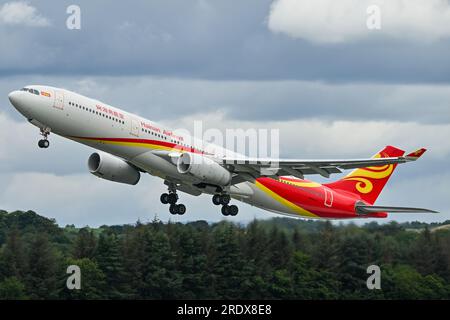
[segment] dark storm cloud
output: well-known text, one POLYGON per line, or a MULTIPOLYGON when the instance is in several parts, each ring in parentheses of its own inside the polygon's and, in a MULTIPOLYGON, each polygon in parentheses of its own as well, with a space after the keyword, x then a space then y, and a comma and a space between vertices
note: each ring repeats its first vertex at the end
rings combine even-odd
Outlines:
POLYGON ((450 123, 450 85, 425 85, 345 84, 330 84, 319 82, 291 81, 216 81, 186 79, 158 78, 145 76, 87 77, 74 77, 22 75, 0 79, 0 90, 5 93, 0 97, 0 105, 17 120, 21 117, 10 106, 7 96, 8 92, 28 84, 38 83, 63 87, 155 120, 168 120, 194 114, 199 115, 220 110, 230 119, 257 121, 279 121, 301 119, 320 119, 329 121, 346 120, 357 120, 366 121, 381 120, 426 123, 450 123))
POLYGON ((66 15, 65 10, 71 1, 35 1, 31 4, 51 22, 51 26, 43 28, 0 26, 0 34, 3 45, 0 54, 0 74, 34 73, 72 75, 150 75, 191 78, 264 80, 273 79, 320 80, 334 82, 351 82, 355 81, 417 83, 429 82, 440 83, 450 81, 450 61, 448 57, 450 42, 420 43, 387 40, 376 36, 356 43, 329 45, 318 45, 269 32, 266 21, 270 11, 271 0, 231 1, 181 1, 129 1, 123 2, 101 1, 79 1, 82 17, 82 29, 77 31, 67 30, 65 26, 66 15))
MULTIPOLYGON (((0 194, 0 207, 11 210, 32 208, 66 223, 95 224, 130 222, 162 213, 168 219, 167 209, 154 203, 165 187, 160 179, 149 177, 133 188, 106 182, 89 175, 86 166, 89 148, 52 136, 52 148, 44 151, 37 148, 38 130, 29 124, 10 105, 6 93, 29 84, 46 84, 66 88, 155 120, 177 125, 186 118, 204 121, 221 128, 234 126, 281 128, 282 156, 300 158, 337 157, 364 157, 390 143, 410 149, 422 146, 431 147, 422 161, 402 167, 383 201, 387 205, 412 204, 442 210, 448 207, 449 171, 446 166, 450 148, 446 138, 449 134, 450 110, 450 78, 449 41, 419 43, 388 40, 376 37, 357 42, 331 45, 313 44, 269 31, 266 23, 272 0, 220 1, 78 1, 82 14, 82 30, 72 32, 65 27, 66 9, 73 1, 28 1, 50 23, 39 27, 0 24, 0 180, 5 182, 0 194), (72 194, 77 194, 77 203, 67 206, 73 199, 72 194), (100 217, 91 212, 104 212, 100 217), (217 109, 222 116, 215 118, 217 109)), ((215 220, 222 218, 207 198, 186 198, 192 214, 182 219, 210 218, 209 212, 216 212, 215 220), (212 206, 205 211, 205 200, 212 206)), ((271 214, 245 207, 237 219, 246 220, 271 214)))

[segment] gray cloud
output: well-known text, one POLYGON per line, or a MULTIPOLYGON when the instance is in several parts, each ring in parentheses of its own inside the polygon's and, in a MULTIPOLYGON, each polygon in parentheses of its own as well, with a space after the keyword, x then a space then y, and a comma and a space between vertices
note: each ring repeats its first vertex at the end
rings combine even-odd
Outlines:
POLYGON ((14 1, 12 2, 8 2, 0 6, 0 24, 9 25, 15 25, 13 26, 21 25, 33 27, 45 27, 50 25, 48 19, 42 16, 38 13, 36 8, 25 2, 21 1, 14 1))
MULTIPOLYGON (((36 147, 36 129, 24 121, 18 122, 5 115, 0 115, 0 178, 3 182, 0 191, 0 207, 7 209, 34 209, 50 217, 54 217, 62 224, 68 223, 97 225, 116 223, 131 223, 139 219, 146 221, 157 215, 165 221, 174 218, 167 213, 167 208, 159 203, 158 198, 165 189, 161 179, 145 175, 137 186, 127 186, 102 180, 89 174, 85 165, 90 149, 55 136, 51 136, 52 146, 49 150, 41 150, 36 147), (18 138, 13 130, 22 131, 18 138), (12 145, 7 141, 16 141, 12 145)), ((410 151, 423 145, 429 148, 429 152, 420 161, 400 166, 378 202, 387 205, 416 205, 440 210, 444 214, 404 216, 394 215, 389 219, 418 219, 428 221, 443 221, 450 218, 446 211, 450 204, 450 199, 446 197, 448 174, 447 164, 450 153, 450 142, 441 139, 450 134, 450 124, 442 125, 390 122, 337 121, 331 122, 318 120, 310 121, 302 120, 278 122, 237 121, 224 118, 221 113, 203 114, 205 120, 205 129, 213 127, 223 130, 227 128, 265 128, 280 129, 281 152, 284 157, 309 158, 353 158, 370 156, 387 144, 393 144, 410 151)), ((175 218, 182 221, 201 219, 216 221, 223 219, 207 196, 194 197, 182 193, 182 199, 189 211, 186 216, 175 218)), ((240 203, 242 213, 233 220, 245 222, 255 218, 267 218, 275 215, 240 203)), ((184 118, 179 118, 165 122, 174 127, 191 128, 193 120, 199 119, 194 115, 184 118)), ((314 177, 308 177, 321 182, 330 181, 314 177)), ((338 175, 331 180, 340 179, 338 175)))
MULTIPOLYGON (((445 211, 450 205, 446 192, 448 188, 450 145, 446 138, 450 135, 449 41, 441 40, 433 43, 396 41, 375 37, 347 43, 319 45, 280 34, 273 34, 268 28, 271 0, 229 1, 130 1, 126 2, 96 1, 80 1, 83 29, 72 32, 65 27, 67 1, 37 0, 32 3, 40 16, 52 22, 43 29, 22 25, 0 24, 0 140, 0 209, 34 209, 63 223, 92 224, 132 223, 139 218, 145 221, 158 214, 163 220, 174 219, 158 201, 159 195, 165 189, 160 179, 146 176, 137 187, 123 186, 98 179, 86 172, 86 161, 91 149, 52 135, 52 147, 46 151, 37 149, 38 131, 24 120, 9 104, 7 93, 28 84, 38 83, 64 87, 174 127, 190 127, 194 120, 205 120, 205 126, 279 129, 282 156, 301 158, 331 158, 366 157, 390 143, 409 150, 426 145, 430 150, 419 162, 401 166, 379 201, 387 205, 417 205, 445 211)), ((180 221, 200 219, 215 221, 223 218, 208 198, 182 195, 189 211, 180 221)), ((241 213, 234 221, 247 221, 255 217, 266 218, 274 215, 242 204, 241 213)), ((413 219, 436 221, 448 220, 448 214, 427 216, 393 216, 394 220, 413 219)))
POLYGON ((269 19, 269 27, 272 31, 284 33, 295 38, 300 38, 315 43, 340 43, 378 36, 393 38, 400 42, 409 41, 429 43, 450 37, 450 8, 447 0, 424 1, 420 0, 391 0, 387 2, 380 0, 342 0, 338 2, 331 0, 305 1, 277 0, 272 3, 269 19), (371 25, 377 25, 378 29, 370 29, 366 26, 368 21, 372 22, 371 25))
POLYGON ((267 24, 271 0, 253 0, 236 3, 227 1, 135 1, 124 2, 95 1, 80 1, 82 16, 82 30, 68 31, 65 26, 67 1, 35 1, 36 8, 52 20, 53 25, 44 32, 37 28, 31 30, 9 26, 0 26, 0 37, 10 45, 2 47, 0 54, 0 74, 30 73, 76 75, 150 75, 170 77, 213 79, 269 80, 289 79, 294 80, 318 80, 330 82, 350 82, 354 81, 402 83, 447 83, 450 78, 450 62, 447 58, 450 42, 442 40, 432 44, 422 43, 406 43, 374 37, 356 42, 332 45, 317 45, 270 32, 267 24))
POLYGON ((271 120, 321 119, 330 121, 343 120, 387 120, 391 121, 446 124, 450 122, 450 85, 409 85, 354 83, 343 84, 303 81, 217 81, 186 79, 162 78, 146 76, 86 77, 36 76, 17 76, 0 79, 0 88, 4 93, 0 98, 0 104, 9 105, 6 92, 25 85, 35 83, 54 85, 76 91, 119 107, 123 107, 156 120, 168 120, 174 117, 181 117, 193 114, 207 113, 222 110, 228 118, 254 121, 271 120))

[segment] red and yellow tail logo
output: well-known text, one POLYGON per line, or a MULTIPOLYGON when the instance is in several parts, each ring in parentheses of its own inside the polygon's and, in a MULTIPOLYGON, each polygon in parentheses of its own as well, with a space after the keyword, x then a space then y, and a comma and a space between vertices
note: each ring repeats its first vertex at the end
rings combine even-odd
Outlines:
MULTIPOLYGON (((338 189, 351 192, 356 194, 363 200, 371 204, 375 202, 384 187, 391 176, 397 164, 388 164, 390 165, 376 166, 356 169, 339 181, 333 183, 327 184, 327 186, 334 189, 338 189)), ((404 151, 388 145, 387 147, 374 156, 374 158, 396 157, 404 155, 404 151)))

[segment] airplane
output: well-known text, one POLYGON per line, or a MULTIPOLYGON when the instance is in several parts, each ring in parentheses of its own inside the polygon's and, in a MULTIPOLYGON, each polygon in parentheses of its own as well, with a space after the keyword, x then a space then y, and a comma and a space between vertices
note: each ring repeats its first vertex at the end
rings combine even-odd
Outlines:
POLYGON ((425 153, 426 149, 422 148, 405 155, 404 151, 392 146, 387 146, 371 158, 339 160, 269 159, 250 158, 227 150, 217 145, 205 143, 195 138, 176 134, 170 129, 150 120, 65 89, 40 85, 29 85, 8 94, 11 103, 30 123, 39 128, 42 139, 37 143, 40 148, 48 148, 50 144, 48 137, 52 133, 99 150, 91 154, 87 161, 89 172, 100 178, 124 184, 137 185, 143 172, 162 178, 168 189, 160 198, 161 203, 169 205, 169 213, 182 216, 186 211, 186 206, 179 203, 178 191, 197 196, 204 194, 211 194, 214 205, 221 206, 221 213, 225 216, 236 216, 239 210, 230 200, 241 201, 265 210, 292 217, 334 219, 373 218, 386 218, 389 212, 432 213, 437 211, 420 208, 377 206, 375 202, 398 164, 415 161, 425 153), (354 170, 337 181, 322 184, 304 179, 305 175, 318 175, 329 178, 331 174, 340 173, 350 169, 354 170))

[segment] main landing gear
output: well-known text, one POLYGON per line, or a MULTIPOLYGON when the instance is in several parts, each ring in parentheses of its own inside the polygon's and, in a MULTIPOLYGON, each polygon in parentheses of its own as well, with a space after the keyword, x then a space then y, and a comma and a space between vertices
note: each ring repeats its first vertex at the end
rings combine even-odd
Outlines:
POLYGON ((221 211, 224 216, 235 216, 237 215, 239 210, 237 206, 235 205, 229 205, 231 199, 230 195, 226 194, 215 194, 212 199, 213 204, 218 205, 222 205, 222 207, 221 211))
POLYGON ((182 215, 186 212, 186 208, 184 204, 176 204, 178 200, 178 193, 177 195, 176 190, 173 186, 169 186, 169 193, 163 193, 160 198, 161 203, 166 204, 170 204, 169 211, 171 214, 176 215, 182 215))
POLYGON ((48 135, 50 134, 50 130, 48 129, 41 129, 40 134, 41 135, 43 136, 43 139, 39 140, 38 143, 39 148, 48 148, 50 144, 49 140, 48 139, 48 135))

